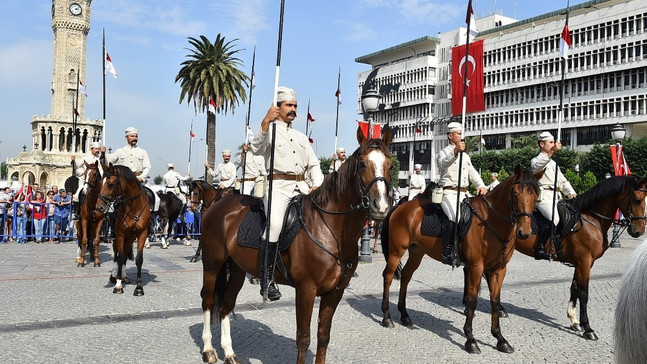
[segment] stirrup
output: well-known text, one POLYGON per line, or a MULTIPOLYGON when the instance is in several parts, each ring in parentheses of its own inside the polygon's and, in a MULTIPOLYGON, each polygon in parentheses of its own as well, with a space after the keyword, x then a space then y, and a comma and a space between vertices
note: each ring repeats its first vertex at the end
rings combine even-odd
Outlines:
POLYGON ((278 289, 278 288, 274 282, 270 282, 267 289, 267 295, 269 300, 271 301, 275 301, 280 299, 282 295, 278 289))

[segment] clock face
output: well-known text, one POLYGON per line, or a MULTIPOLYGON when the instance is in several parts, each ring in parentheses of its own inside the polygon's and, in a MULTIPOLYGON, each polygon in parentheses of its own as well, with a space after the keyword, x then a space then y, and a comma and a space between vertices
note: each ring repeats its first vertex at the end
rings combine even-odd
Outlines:
POLYGON ((72 3, 69 8, 70 12, 74 15, 80 15, 82 12, 82 7, 77 3, 72 3))

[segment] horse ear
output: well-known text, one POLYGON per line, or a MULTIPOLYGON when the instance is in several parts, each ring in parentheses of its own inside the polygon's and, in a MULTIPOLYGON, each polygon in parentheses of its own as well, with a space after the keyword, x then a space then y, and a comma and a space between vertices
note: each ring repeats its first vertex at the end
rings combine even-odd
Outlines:
POLYGON ((521 176, 523 172, 521 164, 517 164, 517 166, 515 168, 515 174, 517 177, 521 176))
POLYGON ((357 132, 357 139, 359 143, 360 146, 365 144, 367 140, 366 137, 362 131, 361 127, 358 127, 357 132))
POLYGON ((86 168, 90 166, 89 165, 85 159, 84 158, 83 162, 86 168))
POLYGON ((538 179, 539 179, 544 175, 545 171, 546 170, 542 170, 540 171, 535 174, 535 178, 538 179))
POLYGON ((392 132, 390 127, 388 126, 386 126, 383 130, 382 135, 382 139, 385 143, 387 147, 389 146, 392 140, 392 132))

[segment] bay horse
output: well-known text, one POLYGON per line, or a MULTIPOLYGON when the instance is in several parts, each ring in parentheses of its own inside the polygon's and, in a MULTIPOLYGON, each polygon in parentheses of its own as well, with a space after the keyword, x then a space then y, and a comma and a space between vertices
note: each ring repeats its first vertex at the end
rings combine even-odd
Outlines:
MULTIPOLYGON (((491 315, 491 333, 497 340, 497 350, 511 354, 514 350, 502 335, 499 323, 499 311, 494 309, 499 306, 501 290, 508 263, 514 251, 514 237, 527 237, 532 233, 531 218, 539 192, 537 178, 542 175, 543 171, 536 175, 517 166, 514 173, 489 193, 471 198, 467 201, 474 216, 465 237, 459 240, 459 253, 465 265, 465 295, 464 299, 466 319, 463 329, 467 339, 465 349, 470 353, 481 353, 473 334, 472 326, 482 275, 486 275, 490 293, 491 315)), ((409 256, 402 270, 398 303, 402 323, 407 326, 414 325, 406 309, 406 299, 407 287, 415 271, 419 266, 425 254, 436 260, 441 261, 443 242, 441 237, 422 235, 421 226, 425 210, 432 205, 432 200, 420 197, 396 206, 382 223, 381 239, 383 253, 386 259, 386 266, 383 272, 383 297, 381 307, 383 314, 382 326, 394 328, 389 309, 389 289, 402 256, 408 250, 409 256)))
POLYGON ((647 363, 647 348, 645 344, 647 340, 647 303, 647 242, 643 241, 630 256, 629 261, 621 280, 615 311, 614 344, 614 351, 616 363, 621 364, 647 363))
MULTIPOLYGON (((310 327, 316 295, 320 297, 315 364, 325 363, 333 316, 340 300, 358 264, 358 244, 366 219, 382 220, 387 214, 391 201, 389 196, 391 157, 388 147, 391 140, 391 130, 386 128, 381 139, 366 139, 358 127, 357 134, 359 148, 342 164, 337 173, 328 174, 319 188, 304 197, 300 221, 301 228, 289 248, 280 252, 277 265, 285 267, 288 279, 280 274, 276 276, 278 283, 292 285, 296 290, 297 354, 296 363, 303 364, 310 344, 310 327)), ((246 278, 246 272, 254 276, 260 276, 259 262, 260 250, 237 245, 237 233, 244 218, 250 211, 262 209, 262 203, 260 199, 247 195, 226 196, 207 211, 203 219, 203 231, 200 239, 203 249, 203 284, 201 292, 204 323, 202 335, 203 343, 203 360, 213 364, 218 360, 212 345, 211 320, 216 319, 221 323, 221 345, 224 350, 226 363, 239 363, 231 343, 229 315, 235 307, 236 298, 246 278)), ((261 237, 259 231, 253 235, 261 237)))
MULTIPOLYGON (((589 282, 593 263, 602 256, 609 246, 607 232, 614 222, 628 227, 629 234, 634 238, 643 235, 645 231, 645 198, 647 194, 647 179, 642 179, 635 176, 615 176, 601 181, 588 191, 576 197, 572 204, 576 211, 581 212, 581 217, 571 232, 561 237, 561 248, 557 252, 555 260, 574 266, 574 273, 570 291, 570 298, 567 310, 567 315, 571 322, 571 328, 579 332, 583 331, 584 338, 591 340, 598 340, 597 336, 591 327, 588 316, 589 282), (616 209, 620 209, 625 219, 621 221, 615 219, 616 209), (579 299, 580 306, 580 320, 578 320, 575 308, 579 299)), ((537 235, 533 235, 526 239, 517 238, 515 246, 516 250, 526 255, 533 256, 537 235)))
POLYGON ((167 243, 168 234, 176 223, 177 218, 183 210, 183 203, 174 193, 158 191, 157 194, 160 199, 159 210, 158 208, 157 215, 160 220, 162 248, 167 248, 169 244, 167 243))
MULTIPOLYGON (((194 211, 201 205, 201 216, 203 216, 209 207, 225 196, 233 195, 235 191, 233 187, 229 187, 224 189, 216 188, 205 180, 195 180, 191 182, 190 199, 191 207, 194 211)), ((193 263, 196 262, 201 254, 201 244, 199 243, 194 256, 189 261, 193 263)))
POLYGON ((80 206, 80 218, 76 223, 77 235, 77 239, 79 243, 79 256, 77 259, 77 266, 85 267, 85 263, 86 247, 94 261, 94 267, 101 267, 99 253, 100 235, 102 227, 104 223, 104 213, 96 209, 96 205, 101 188, 102 182, 101 170, 98 161, 92 164, 88 164, 85 160, 84 162, 86 169, 84 173, 86 182, 83 190, 85 197, 80 206), (92 238, 92 244, 88 245, 89 238, 92 238))
POLYGON ((135 260, 137 269, 136 287, 133 294, 137 296, 145 295, 142 285, 141 270, 143 262, 143 248, 148 235, 150 223, 151 210, 147 195, 136 176, 128 167, 110 164, 104 168, 104 173, 102 186, 96 206, 99 211, 105 213, 113 204, 116 216, 114 225, 115 235, 113 242, 114 260, 117 270, 112 272, 111 279, 115 284, 113 293, 123 294, 122 279, 125 275, 125 266, 127 259, 133 259, 133 242, 137 239, 137 255, 135 260))

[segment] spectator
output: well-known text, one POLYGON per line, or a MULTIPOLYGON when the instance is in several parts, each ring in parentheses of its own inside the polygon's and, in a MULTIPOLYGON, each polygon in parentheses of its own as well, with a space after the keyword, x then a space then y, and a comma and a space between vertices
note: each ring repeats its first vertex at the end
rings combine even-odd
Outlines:
POLYGON ((15 227, 16 231, 16 243, 21 244, 26 244, 26 232, 27 214, 27 210, 28 202, 26 201, 26 197, 24 193, 20 193, 17 197, 16 201, 14 204, 14 216, 16 223, 15 227))
POLYGON ((55 187, 57 192, 58 190, 57 186, 53 186, 52 189, 48 192, 46 200, 47 216, 47 234, 49 237, 49 242, 53 244, 53 238, 56 232, 55 227, 55 220, 54 216, 55 208, 55 203, 53 198, 57 193, 53 191, 55 187))
POLYGON ((36 191, 31 204, 32 212, 33 222, 35 229, 35 243, 41 243, 43 239, 44 226, 47 218, 47 209, 45 203, 45 199, 44 194, 40 191, 36 191))
POLYGON ((4 244, 7 240, 7 237, 5 229, 6 214, 7 208, 7 202, 10 196, 11 195, 7 193, 8 187, 0 190, 0 242, 4 244))
POLYGON ((60 189, 59 194, 54 196, 53 200, 55 204, 54 218, 56 225, 56 230, 57 242, 60 243, 62 236, 67 235, 67 230, 69 223, 69 217, 71 210, 71 196, 68 196, 65 189, 60 189))
POLYGON ((191 244, 190 239, 191 239, 191 235, 190 235, 193 231, 193 226, 195 218, 192 207, 190 205, 186 207, 185 218, 186 234, 184 244, 188 246, 192 245, 191 244))
POLYGON ((13 240, 12 235, 13 237, 13 225, 14 199, 12 195, 9 195, 9 197, 7 201, 6 210, 5 222, 6 228, 6 232, 7 242, 12 242, 13 240))

